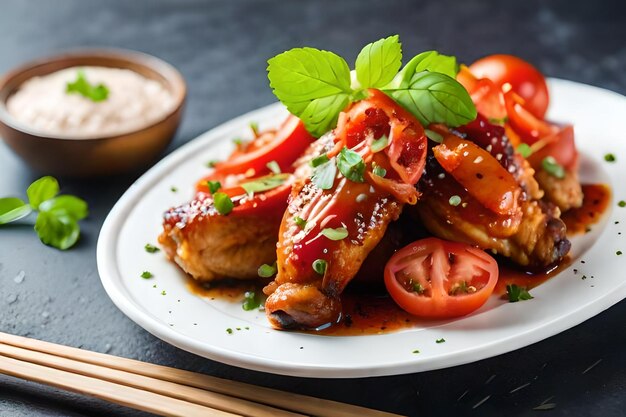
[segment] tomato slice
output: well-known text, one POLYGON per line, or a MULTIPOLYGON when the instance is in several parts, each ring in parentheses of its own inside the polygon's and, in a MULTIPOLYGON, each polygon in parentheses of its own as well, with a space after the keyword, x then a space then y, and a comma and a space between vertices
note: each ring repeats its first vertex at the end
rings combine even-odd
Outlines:
POLYGON ((541 169, 542 160, 549 156, 555 158, 556 162, 566 168, 571 168, 575 166, 578 160, 578 153, 576 149, 574 138, 574 129, 572 125, 566 125, 559 128, 559 130, 551 136, 537 142, 532 147, 533 153, 528 157, 528 161, 535 170, 541 169))
POLYGON ((456 78, 465 88, 474 102, 478 113, 490 119, 502 120, 507 116, 501 87, 497 85, 491 80, 487 78, 476 78, 466 66, 462 66, 456 78))
POLYGON ((469 71, 478 78, 489 78, 496 86, 504 91, 512 91, 522 97, 526 104, 526 108, 535 116, 540 118, 544 117, 549 104, 549 95, 547 85, 544 76, 533 66, 529 63, 515 56, 500 54, 485 57, 475 62, 469 66, 469 71))
POLYGON ((533 115, 525 106, 524 100, 518 95, 512 91, 510 91, 504 94, 504 99, 508 117, 508 123, 521 138, 524 143, 531 144, 535 143, 541 138, 549 137, 555 133, 559 128, 533 115))
POLYGON ((433 148, 434 155, 440 165, 458 181, 477 200, 485 207, 498 214, 505 215, 514 215, 519 209, 518 201, 521 193, 521 189, 511 174, 488 152, 471 141, 463 139, 456 135, 448 133, 444 137, 443 142, 433 148))
POLYGON ((302 122, 296 116, 289 116, 279 129, 262 132, 250 143, 235 150, 227 160, 215 164, 215 172, 222 176, 250 172, 251 176, 257 176, 270 172, 266 164, 272 161, 276 161, 283 172, 291 172, 293 163, 315 139, 307 132, 302 122))
POLYGON ((466 315, 481 307, 493 292, 498 279, 498 265, 494 258, 477 248, 463 243, 452 242, 434 238, 426 238, 415 242, 403 248, 391 257, 385 267, 384 278, 386 287, 390 295, 401 308, 413 315, 429 318, 450 318, 466 315))

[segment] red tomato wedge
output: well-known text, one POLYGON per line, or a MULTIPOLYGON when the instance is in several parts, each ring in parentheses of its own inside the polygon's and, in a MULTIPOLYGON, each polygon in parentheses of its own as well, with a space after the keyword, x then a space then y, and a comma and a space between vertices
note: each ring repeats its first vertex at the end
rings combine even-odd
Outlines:
POLYGON ((505 215, 514 215, 519 209, 518 200, 521 193, 521 189, 511 174, 488 152, 471 141, 463 139, 453 134, 446 134, 442 143, 433 148, 434 155, 440 165, 458 181, 477 200, 485 207, 498 214, 505 215))
POLYGON ((507 116, 501 87, 497 85, 488 78, 476 78, 467 67, 462 66, 456 78, 465 88, 474 102, 478 113, 490 119, 502 120, 507 116))
POLYGON ((502 54, 498 54, 488 56, 478 60, 469 66, 470 72, 478 78, 487 78, 504 91, 513 91, 524 99, 527 110, 537 117, 542 118, 544 117, 549 104, 549 95, 547 85, 544 77, 534 66, 518 57, 502 54))
POLYGON ((451 318, 466 315, 481 307, 493 292, 498 279, 498 266, 495 259, 476 247, 461 243, 447 241, 436 238, 426 238, 415 242, 403 248, 393 255, 386 265, 384 275, 385 285, 391 297, 402 309, 416 316, 430 318, 451 318))
POLYGON ((283 172, 291 171, 293 163, 315 139, 307 132, 302 122, 296 116, 289 116, 278 130, 270 130, 261 133, 251 142, 232 153, 228 160, 215 164, 215 172, 222 176, 233 174, 240 174, 251 170, 252 176, 256 176, 270 172, 266 165, 272 161, 276 161, 283 172))

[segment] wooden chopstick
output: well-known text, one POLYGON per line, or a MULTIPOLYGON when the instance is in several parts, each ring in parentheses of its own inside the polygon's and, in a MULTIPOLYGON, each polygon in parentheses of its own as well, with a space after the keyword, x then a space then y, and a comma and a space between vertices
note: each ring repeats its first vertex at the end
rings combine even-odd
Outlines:
MULTIPOLYGON (((255 403, 312 416, 361 417, 398 417, 398 415, 343 403, 315 398, 218 378, 206 375, 114 356, 12 335, 0 332, 0 341, 3 352, 10 352, 14 355, 19 354, 41 364, 44 359, 54 367, 68 366, 71 364, 58 362, 58 358, 65 358, 80 365, 92 364, 101 369, 89 368, 93 373, 107 367, 106 376, 114 381, 124 381, 124 385, 130 384, 124 375, 114 373, 115 370, 134 375, 132 379, 134 388, 143 382, 148 382, 138 377, 143 376, 162 383, 166 382, 191 389, 195 388, 210 392, 214 395, 222 394, 231 398, 228 404, 230 408, 235 400, 245 401, 237 404, 238 409, 228 408, 230 412, 249 412, 246 408, 255 403), (22 352, 7 350, 7 345, 40 353, 33 356, 22 352), (42 359, 38 358, 39 354, 48 354, 42 359), (58 357, 51 361, 50 355, 58 357)), ((172 391, 166 391, 169 397, 176 395, 178 400, 192 397, 192 391, 175 389, 172 386, 172 391)), ((218 397, 212 397, 202 404, 210 403, 214 407, 213 399, 218 397)), ((152 394, 159 395, 159 391, 152 390, 152 394)), ((269 410, 261 409, 261 413, 269 410)), ((252 414, 255 416, 264 414, 252 414)), ((142 389, 146 389, 142 384, 142 389)))

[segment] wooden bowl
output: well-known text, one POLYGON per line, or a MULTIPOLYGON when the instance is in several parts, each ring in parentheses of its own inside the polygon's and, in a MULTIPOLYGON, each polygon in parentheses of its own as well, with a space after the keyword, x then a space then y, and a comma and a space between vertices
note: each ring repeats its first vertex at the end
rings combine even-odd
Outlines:
POLYGON ((172 66, 156 57, 133 51, 101 49, 92 49, 67 53, 31 62, 7 73, 0 81, 0 135, 13 151, 37 171, 46 174, 69 177, 88 177, 110 175, 137 170, 153 162, 170 142, 179 126, 186 95, 186 86, 182 75, 172 66), (97 66, 129 69, 159 82, 171 91, 175 103, 173 107, 159 119, 144 127, 120 134, 110 135, 94 135, 78 138, 40 132, 16 120, 8 113, 6 105, 7 99, 27 80, 33 77, 45 75, 73 66, 97 66))

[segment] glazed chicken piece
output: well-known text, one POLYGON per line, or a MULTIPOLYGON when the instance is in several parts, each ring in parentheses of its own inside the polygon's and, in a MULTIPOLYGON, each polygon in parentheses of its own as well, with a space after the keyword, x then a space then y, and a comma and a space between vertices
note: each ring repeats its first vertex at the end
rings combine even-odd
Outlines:
POLYGON ((264 264, 272 264, 276 258, 276 246, 279 228, 294 178, 292 174, 271 174, 266 166, 267 161, 273 160, 285 171, 293 171, 295 161, 310 145, 313 139, 298 119, 290 116, 278 130, 265 131, 257 135, 255 140, 243 147, 238 147, 228 160, 219 164, 211 175, 198 182, 196 197, 189 203, 170 209, 164 214, 163 231, 159 237, 159 241, 169 259, 174 261, 187 273, 199 281, 212 281, 226 278, 243 279, 258 279, 258 268, 264 264), (219 181, 222 187, 218 191, 228 193, 235 207, 226 215, 220 214, 215 207, 212 193, 208 188, 207 180, 219 181), (251 198, 241 185, 260 179, 269 179, 277 186, 253 194, 251 198), (266 147, 272 147, 276 156, 266 147))
POLYGON ((558 178, 550 174, 544 170, 537 170, 535 174, 535 178, 539 185, 545 192, 545 199, 558 207, 563 212, 567 211, 573 208, 577 208, 582 206, 584 196, 578 176, 577 168, 565 169, 565 173, 563 178, 558 178))
MULTIPOLYGON (((520 155, 514 153, 501 127, 490 124, 479 116, 478 120, 459 130, 488 152, 480 158, 495 158, 508 174, 507 182, 515 181, 521 191, 515 198, 515 209, 498 212, 497 207, 488 207, 481 199, 480 191, 485 191, 484 200, 500 202, 506 175, 501 172, 497 175, 477 172, 474 184, 462 184, 439 164, 440 156, 435 156, 449 140, 453 145, 463 140, 458 136, 439 130, 446 138, 443 145, 434 146, 434 153, 428 156, 427 173, 418 186, 425 196, 415 208, 426 228, 435 235, 445 239, 469 243, 509 258, 520 265, 534 268, 545 267, 559 260, 569 252, 570 244, 566 237, 566 227, 560 218, 560 209, 539 199, 544 195, 534 179, 534 171, 520 155), (451 200, 454 196, 458 197, 457 201, 451 200)), ((474 158, 472 162, 480 172, 482 161, 476 162, 479 158, 474 158)))
POLYGON ((332 140, 332 149, 324 148, 330 165, 317 166, 314 176, 329 167, 332 174, 330 184, 322 189, 304 169, 293 188, 288 207, 281 224, 277 249, 278 276, 263 290, 268 296, 265 306, 267 317, 273 326, 280 329, 317 328, 334 323, 340 318, 341 310, 340 294, 357 273, 365 259, 381 240, 391 222, 398 218, 405 203, 414 204, 419 196, 414 186, 423 170, 427 143, 422 128, 415 118, 382 93, 371 89, 369 98, 354 105, 340 116, 338 127, 319 141, 332 140), (348 179, 340 170, 334 171, 333 166, 348 148, 362 157, 362 177, 348 179), (380 149, 372 151, 373 142, 388 141, 380 149))

